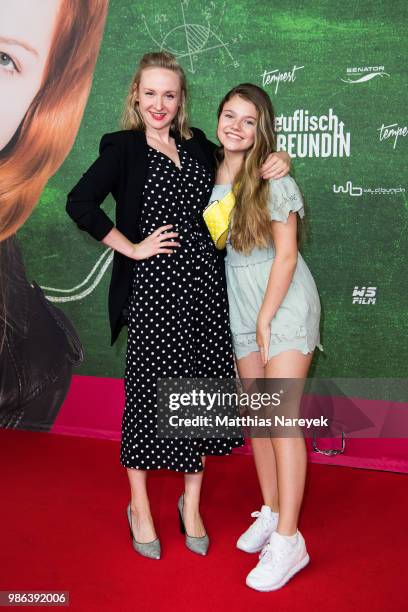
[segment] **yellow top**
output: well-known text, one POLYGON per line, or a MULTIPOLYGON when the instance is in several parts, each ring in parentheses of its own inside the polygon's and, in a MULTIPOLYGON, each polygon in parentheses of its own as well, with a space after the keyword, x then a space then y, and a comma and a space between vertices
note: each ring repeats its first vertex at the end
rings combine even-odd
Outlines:
POLYGON ((203 212, 203 217, 208 229, 217 249, 221 250, 225 248, 228 236, 231 213, 235 204, 235 198, 232 191, 229 191, 224 197, 219 200, 215 200, 209 204, 203 212))

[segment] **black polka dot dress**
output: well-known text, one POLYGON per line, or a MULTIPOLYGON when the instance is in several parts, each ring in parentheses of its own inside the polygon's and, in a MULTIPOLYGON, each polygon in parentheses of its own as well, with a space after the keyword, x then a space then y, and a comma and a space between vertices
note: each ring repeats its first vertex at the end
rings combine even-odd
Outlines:
POLYGON ((135 262, 132 293, 130 302, 125 380, 126 402, 122 423, 121 464, 126 467, 146 470, 163 468, 183 472, 198 472, 202 470, 201 456, 229 454, 233 447, 242 445, 242 438, 174 439, 157 437, 157 378, 234 378, 234 369, 228 318, 228 307, 221 262, 207 233, 199 224, 203 210, 208 203, 212 182, 210 174, 204 166, 177 145, 181 166, 180 170, 169 157, 148 146, 148 172, 145 186, 141 216, 141 234, 145 238, 160 226, 172 223, 179 236, 181 246, 171 255, 163 254, 135 262))

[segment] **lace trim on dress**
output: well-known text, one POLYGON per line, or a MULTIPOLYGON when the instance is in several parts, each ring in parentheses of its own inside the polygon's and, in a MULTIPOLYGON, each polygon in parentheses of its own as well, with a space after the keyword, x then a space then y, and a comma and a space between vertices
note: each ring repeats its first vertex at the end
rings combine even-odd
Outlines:
POLYGON ((273 220, 281 221, 283 219, 287 220, 290 212, 298 212, 299 216, 303 219, 305 214, 302 200, 298 195, 294 193, 289 196, 285 194, 281 193, 273 202, 272 207, 271 216, 273 220), (294 205, 294 202, 298 203, 300 206, 294 205))

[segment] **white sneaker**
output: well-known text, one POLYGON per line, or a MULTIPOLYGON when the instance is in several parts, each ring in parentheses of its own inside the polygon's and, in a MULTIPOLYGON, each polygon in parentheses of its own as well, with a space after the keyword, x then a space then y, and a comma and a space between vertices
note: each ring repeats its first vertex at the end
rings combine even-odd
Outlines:
POLYGON ((259 591, 271 591, 279 589, 287 583, 291 577, 292 577, 309 563, 310 559, 305 546, 305 541, 299 531, 297 531, 297 538, 294 545, 284 537, 275 531, 271 534, 270 543, 265 546, 260 555, 260 560, 257 565, 248 575, 246 579, 247 586, 259 591))
POLYGON ((263 505, 260 511, 252 512, 251 516, 256 518, 252 525, 239 537, 236 544, 237 548, 246 552, 251 553, 259 552, 269 541, 272 533, 277 528, 278 520, 278 515, 272 512, 270 506, 263 505))

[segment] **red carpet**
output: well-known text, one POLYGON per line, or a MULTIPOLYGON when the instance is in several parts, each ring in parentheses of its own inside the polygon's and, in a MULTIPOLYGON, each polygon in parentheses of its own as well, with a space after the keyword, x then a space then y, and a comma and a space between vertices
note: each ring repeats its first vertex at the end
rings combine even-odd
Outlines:
POLYGON ((406 524, 408 494, 406 475, 311 464, 300 528, 306 540, 312 562, 283 589, 274 593, 258 593, 245 586, 245 577, 258 558, 235 549, 235 538, 248 526, 251 512, 261 504, 251 457, 242 455, 209 459, 203 495, 202 513, 212 542, 208 557, 201 558, 188 551, 178 530, 176 503, 182 487, 182 476, 170 472, 152 473, 150 491, 156 526, 162 542, 163 558, 159 561, 143 559, 132 550, 125 514, 128 497, 126 471, 119 465, 119 444, 115 442, 28 432, 0 431, 0 458, 2 469, 0 572, 0 590, 62 590, 70 592, 70 611, 184 611, 246 611, 251 609, 285 611, 401 611, 407 609, 406 558, 408 539, 406 524))

